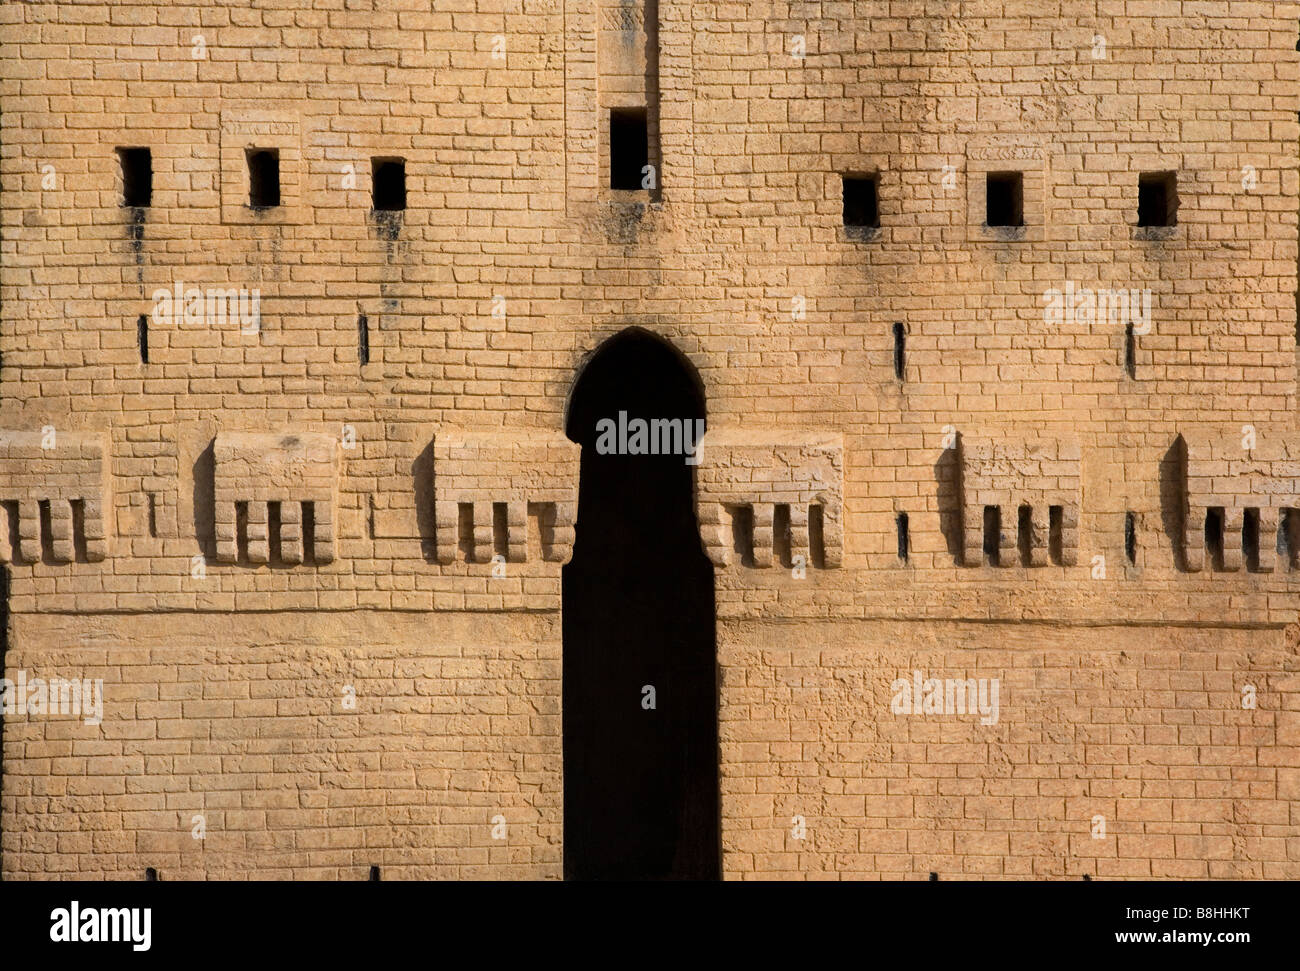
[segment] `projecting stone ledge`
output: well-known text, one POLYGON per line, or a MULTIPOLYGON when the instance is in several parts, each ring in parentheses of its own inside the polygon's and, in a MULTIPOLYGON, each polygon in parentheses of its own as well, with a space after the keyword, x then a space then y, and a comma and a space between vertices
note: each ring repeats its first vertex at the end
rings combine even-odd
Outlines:
POLYGON ((567 563, 573 549, 581 448, 558 432, 541 429, 521 431, 479 430, 439 430, 434 439, 435 539, 438 563, 451 564, 460 549, 467 562, 488 562, 499 548, 508 562, 525 562, 529 556, 529 516, 535 520, 536 545, 542 560, 567 563))
POLYGON ((1268 573, 1276 568, 1278 529, 1284 529, 1283 546, 1290 557, 1295 554, 1300 526, 1295 512, 1300 509, 1300 436, 1288 429, 1279 431, 1248 426, 1221 432, 1212 430, 1184 432, 1182 436, 1187 446, 1184 564, 1191 573, 1203 569, 1206 548, 1207 520, 1212 512, 1217 520, 1210 541, 1219 545, 1220 566, 1226 571, 1240 570, 1243 558, 1243 528, 1249 515, 1253 521, 1255 570, 1268 573))
POLYGON ((337 439, 325 434, 266 434, 219 432, 214 443, 214 515, 218 561, 237 562, 242 545, 249 563, 260 564, 270 561, 271 540, 277 537, 281 560, 288 565, 307 561, 327 565, 335 559, 335 506, 339 472, 337 439), (239 529, 242 510, 245 529, 239 529))
POLYGON ((802 557, 808 565, 832 568, 841 566, 843 542, 843 443, 840 434, 811 431, 722 427, 708 430, 701 443, 696 478, 696 509, 705 550, 716 567, 732 564, 738 538, 743 550, 740 558, 756 567, 771 567, 775 551, 777 559, 802 557))
POLYGON ((49 426, 39 431, 0 430, 0 527, 0 562, 35 562, 42 557, 41 505, 49 505, 49 554, 55 562, 71 562, 76 558, 78 524, 86 561, 104 561, 108 552, 108 534, 105 512, 110 498, 106 436, 99 433, 67 432, 49 426))
POLYGON ((1081 489, 1081 449, 1077 440, 1046 437, 1001 437, 1000 433, 961 436, 964 524, 964 565, 979 566, 989 548, 993 565, 1008 566, 1017 561, 1016 548, 1020 540, 1028 551, 1028 566, 1045 566, 1054 555, 1062 566, 1072 566, 1077 562, 1079 513, 1081 489), (1028 508, 1027 522, 1021 521, 1021 510, 1028 508), (1030 535, 1021 538, 1020 534, 1027 525, 1030 535))

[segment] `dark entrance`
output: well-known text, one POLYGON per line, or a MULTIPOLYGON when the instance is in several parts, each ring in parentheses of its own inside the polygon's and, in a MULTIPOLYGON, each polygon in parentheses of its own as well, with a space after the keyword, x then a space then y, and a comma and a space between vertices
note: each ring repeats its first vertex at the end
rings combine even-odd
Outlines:
POLYGON ((598 421, 620 419, 704 419, 704 391, 691 365, 666 343, 645 331, 630 328, 603 344, 580 374, 569 404, 566 435, 583 446, 574 556, 563 572, 564 871, 567 879, 719 879, 720 873, 717 714, 713 569, 702 549, 693 506, 692 469, 681 454, 597 454, 598 421), (649 710, 647 687, 653 688, 654 707, 649 710))

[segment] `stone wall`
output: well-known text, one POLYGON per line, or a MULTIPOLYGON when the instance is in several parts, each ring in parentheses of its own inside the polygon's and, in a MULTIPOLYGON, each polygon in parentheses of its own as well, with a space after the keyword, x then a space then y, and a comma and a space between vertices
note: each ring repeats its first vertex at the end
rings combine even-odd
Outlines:
POLYGON ((420 876, 559 876, 557 716, 561 571, 579 462, 561 441, 574 376, 603 340, 637 325, 680 348, 703 383, 711 438, 762 444, 775 468, 791 441, 834 441, 824 493, 790 475, 791 493, 725 491, 735 463, 696 469, 706 545, 726 560, 724 507, 751 509, 753 552, 717 569, 726 874, 1300 876, 1300 850, 1276 829, 1296 822, 1297 739, 1270 719, 1294 709, 1296 557, 1237 557, 1231 515, 1222 551, 1202 558, 1205 508, 1282 508, 1205 470, 1197 442, 1256 436, 1251 456, 1290 447, 1296 425, 1298 3, 1208 2, 1115 5, 1079 0, 637 7, 571 0, 216 5, 124 2, 5 3, 0 15, 0 442, 31 444, 53 429, 56 452, 0 452, 0 492, 11 552, 9 672, 105 671, 109 715, 100 729, 6 718, 3 755, 3 875, 133 875, 143 864, 189 875, 350 876, 381 862, 420 876), (879 687, 911 666, 1005 678, 1004 720, 997 727, 891 720, 879 687), (645 192, 610 190, 608 110, 644 101, 657 182, 645 192), (1068 499, 1041 482, 980 490, 981 458, 1012 455, 1030 440, 1068 444, 1068 499), (332 453, 316 494, 250 483, 286 436, 332 453), (486 484, 439 445, 488 435, 545 452, 486 484), (1137 226, 1139 177, 1175 175, 1176 225, 1137 226), (988 175, 1020 173, 1024 226, 987 225, 988 175), (877 180, 879 227, 843 225, 843 175, 877 180), (124 148, 150 149, 150 204, 125 206, 124 148), (376 163, 403 162, 406 209, 373 209, 376 163), (796 569, 804 503, 823 506, 821 561, 796 569), (275 156, 280 205, 251 206, 251 156, 275 156), (346 665, 356 667, 374 723, 334 711, 346 665), (447 555, 448 510, 468 506, 475 555, 447 555), (502 846, 484 818, 494 806, 532 829, 502 846), (1002 508, 995 567, 973 517, 1002 508), (1053 527, 1029 493, 1061 509, 1062 556, 1039 540, 1053 527), (1110 843, 1083 840, 1096 806, 1115 820, 1110 843), (811 849, 781 842, 795 813, 810 819, 811 849), (186 816, 208 809, 210 842, 194 847, 186 816), (1020 505, 1030 505, 1028 557, 1017 556, 1020 505), (1231 705, 1245 679, 1258 686, 1258 710, 1231 705), (549 497, 534 500, 521 480, 530 461, 549 497), (68 442, 87 484, 65 489, 68 442), (965 646, 939 642, 963 623, 978 625, 965 646))

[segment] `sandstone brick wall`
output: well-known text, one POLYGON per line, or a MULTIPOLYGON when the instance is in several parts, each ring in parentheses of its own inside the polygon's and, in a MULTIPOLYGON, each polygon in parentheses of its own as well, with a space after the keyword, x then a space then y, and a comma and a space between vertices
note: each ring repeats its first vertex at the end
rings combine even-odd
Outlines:
MULTIPOLYGON (((706 5, 659 1, 645 30, 592 0, 299 5, 78 2, 0 4, 0 427, 10 435, 96 436, 104 441, 103 536, 88 492, 85 551, 67 558, 68 519, 50 494, 53 556, 18 554, 12 567, 10 669, 101 665, 149 702, 150 684, 218 682, 249 697, 279 639, 262 631, 319 623, 329 650, 342 652, 355 625, 394 625, 385 654, 357 661, 390 712, 457 675, 437 651, 465 652, 495 692, 527 687, 496 670, 479 624, 559 616, 560 562, 531 554, 494 578, 490 559, 438 561, 436 441, 483 430, 523 441, 559 437, 575 372, 602 341, 629 326, 646 327, 681 349, 701 376, 712 430, 834 436, 842 443, 842 552, 835 570, 736 564, 716 572, 718 616, 725 626, 723 714, 787 703, 768 673, 766 622, 793 638, 847 645, 864 624, 895 623, 900 644, 931 644, 943 621, 994 622, 1005 637, 1108 623, 1107 637, 1053 649, 1084 677, 1127 691, 1125 651, 1153 671, 1181 671, 1183 653, 1261 679, 1261 712, 1281 710, 1300 580, 1294 567, 1190 570, 1203 497, 1186 443, 1254 428, 1261 450, 1295 438, 1299 105, 1296 2, 1029 0, 706 5), (286 562, 261 556, 223 563, 214 442, 230 435, 317 436, 339 443, 332 561, 286 562), (1077 551, 1070 561, 970 566, 963 452, 953 442, 1019 443, 1029 435, 1078 443, 1077 551), (654 197, 608 190, 606 113, 644 88, 659 171, 654 197), (1149 330, 1120 317, 1050 316, 1052 289, 1150 290, 1149 330), (156 292, 257 291, 258 322, 155 316, 156 292), (1023 173, 1025 227, 1010 232, 984 226, 984 177, 1009 168, 1023 173), (1177 225, 1157 231, 1136 226, 1139 173, 1177 173, 1177 225), (857 234, 842 226, 841 174, 878 175, 880 228, 857 234), (404 159, 408 207, 400 213, 371 211, 372 158, 404 159), (123 207, 119 147, 151 149, 152 205, 123 207), (279 153, 281 206, 250 209, 247 151, 279 153), (399 687, 390 670, 406 655, 424 665, 399 687), (909 557, 897 556, 899 514, 909 516, 909 557), (894 324, 906 334, 901 379, 895 373, 894 324), (153 623, 185 634, 149 642, 153 623)), ((3 874, 129 872, 212 773, 148 758, 167 743, 151 716, 117 708, 131 745, 59 737, 56 725, 5 723, 3 874), (124 786, 121 758, 165 790, 138 802, 73 809, 65 850, 39 823, 83 774, 124 786)), ((278 788, 302 794, 284 816, 242 816, 228 856, 202 863, 187 840, 163 862, 193 874, 242 874, 276 840, 274 875, 349 875, 378 846, 411 848, 412 875, 558 875, 557 844, 504 858, 478 835, 348 833, 347 856, 312 857, 293 833, 331 819, 313 797, 318 741, 240 765, 256 735, 242 727, 217 754, 227 801, 278 788)), ((991 873, 1001 842, 983 808, 980 836, 932 838, 931 754, 875 710, 819 701, 802 728, 813 741, 872 727, 899 746, 877 770, 919 790, 888 806, 891 833, 916 833, 916 849, 858 839, 853 860, 771 848, 775 832, 732 798, 723 816, 726 872, 991 873)), ((1001 874, 1072 873, 1230 876, 1217 847, 1222 804, 1196 795, 1168 826, 1129 832, 1116 857, 1056 856, 1082 823, 1057 803, 1024 803, 1043 813, 1041 837, 1008 833, 1001 874)), ((506 725, 476 712, 452 731, 421 722, 357 733, 387 828, 405 803, 457 808, 459 796, 426 794, 412 762, 394 782, 382 761, 478 748, 524 764, 554 729, 506 725)), ((1081 714, 1060 723, 1081 764, 1171 784, 1200 735, 1093 742, 1081 714)), ((1007 715, 1034 739, 978 742, 949 764, 1029 774, 1037 738, 1058 734, 1050 708, 1007 715)), ((1122 706, 1157 724, 1218 727, 1208 693, 1142 689, 1122 706)), ((1242 875, 1294 875, 1300 850, 1278 848, 1244 809, 1232 847, 1242 875)), ((1241 765, 1296 766, 1295 738, 1237 735, 1241 765)), ((860 832, 879 810, 850 800, 817 807, 822 834, 860 832)), ((776 774, 793 750, 754 752, 725 741, 721 771, 776 774)), ((558 756, 548 748, 544 781, 524 800, 558 833, 558 756)), ((295 669, 277 680, 287 716, 322 686, 295 669)), ((1261 780, 1249 797, 1300 816, 1281 775, 1261 780)), ((953 645, 925 663, 974 671, 984 655, 953 645)), ((527 650, 558 660, 558 636, 525 626, 527 650)), ((899 667, 893 657, 849 662, 850 679, 899 667)), ((9 500, 22 469, 0 463, 0 500, 9 500)), ((570 457, 542 473, 576 490, 570 457)), ((1032 649, 993 663, 1017 675, 1032 649)), ((182 709, 177 719, 204 738, 206 722, 182 709)), ((511 792, 513 766, 484 790, 511 792)))
POLYGON ((848 625, 721 625, 720 652, 724 681, 721 727, 725 869, 728 878, 977 878, 1295 878, 1296 731, 1300 725, 1300 684, 1295 675, 1295 632, 1145 630, 1104 626, 1064 631, 1041 624, 1010 628, 936 622, 921 633, 913 625, 882 621, 848 625), (982 725, 980 715, 893 715, 891 682, 920 670, 924 678, 999 678, 997 724, 982 725), (1246 709, 1241 701, 1253 687, 1259 707, 1246 709))
POLYGON ((559 694, 560 646, 554 619, 443 613, 434 629, 417 614, 349 612, 342 619, 316 613, 287 613, 242 625, 200 614, 86 619, 61 616, 16 618, 6 668, 43 676, 104 679, 103 722, 93 726, 76 717, 5 719, 4 878, 141 879, 149 866, 165 879, 365 879, 373 865, 388 879, 558 878, 561 874, 559 694))

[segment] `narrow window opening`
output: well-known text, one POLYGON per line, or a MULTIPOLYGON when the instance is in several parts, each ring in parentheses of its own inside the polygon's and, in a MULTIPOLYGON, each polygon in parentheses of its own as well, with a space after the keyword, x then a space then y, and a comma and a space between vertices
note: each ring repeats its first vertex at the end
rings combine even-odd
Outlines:
POLYGON ((137 336, 138 346, 141 363, 149 364, 149 338, 148 325, 149 317, 145 314, 138 315, 137 326, 137 336))
POLYGON ((372 865, 369 870, 369 882, 381 882, 381 871, 379 866, 372 865))
POLYGON ((281 531, 282 525, 282 504, 276 500, 267 503, 268 511, 267 534, 268 562, 274 565, 284 565, 281 531))
POLYGON ((158 871, 152 867, 148 867, 145 872, 145 880, 149 882, 155 882, 159 880, 158 871))
POLYGON ((492 509, 493 515, 493 553, 504 558, 508 556, 508 519, 507 502, 495 502, 492 509))
POLYGON ((809 506, 808 516, 809 534, 809 553, 812 566, 818 569, 824 568, 825 562, 824 517, 824 510, 822 504, 814 504, 809 506))
POLYGON ((1176 225, 1176 213, 1178 206, 1176 187, 1176 174, 1172 172, 1140 173, 1138 188, 1138 227, 1167 227, 1176 225))
POLYGON ((1064 507, 1060 505, 1049 505, 1048 550, 1049 561, 1054 565, 1064 565, 1064 507))
POLYGON ((249 183, 250 189, 249 204, 254 210, 279 206, 281 202, 281 194, 278 150, 272 149, 248 149, 246 154, 249 174, 249 183))
POLYGON ((649 164, 649 147, 647 109, 642 108, 616 108, 610 110, 609 133, 610 188, 614 190, 634 191, 643 189, 644 170, 649 164))
POLYGON ((1124 544, 1126 560, 1131 565, 1136 565, 1137 547, 1136 514, 1128 510, 1125 515, 1124 536, 1124 544))
POLYGON ((315 563, 315 506, 313 501, 302 501, 301 506, 303 557, 303 563, 315 563))
POLYGON ((899 512, 896 517, 897 557, 903 563, 908 563, 910 550, 909 535, 909 518, 907 513, 899 512))
POLYGON ((897 380, 903 381, 905 371, 905 328, 902 322, 894 322, 893 327, 893 338, 894 342, 893 357, 894 372, 897 380))
POLYGON ((1032 550, 1034 537, 1033 532, 1032 507, 1026 504, 1018 507, 1017 538, 1017 546, 1022 566, 1030 566, 1032 562, 1032 550))
POLYGON ((1128 323, 1125 328, 1124 349, 1124 369, 1127 376, 1131 379, 1136 379, 1136 340, 1134 327, 1133 323, 1128 323))
POLYGON ((359 360, 361 365, 366 365, 370 363, 370 345, 368 319, 364 313, 358 316, 358 338, 359 360))
POLYGON ((986 176, 986 222, 989 227, 1019 227, 1024 225, 1023 216, 1023 174, 1019 172, 989 172, 986 176))
POLYGON ((73 560, 80 563, 88 562, 87 551, 87 540, 85 530, 85 499, 72 499, 70 503, 72 511, 72 535, 74 551, 73 560))
POLYGON ((405 161, 399 158, 373 158, 372 163, 372 208, 377 211, 400 211, 406 209, 406 194, 405 161))
POLYGON ((236 502, 236 560, 242 565, 247 565, 248 547, 248 523, 249 519, 247 502, 236 502))
POLYGON ((148 535, 152 538, 158 538, 157 515, 157 497, 156 493, 151 492, 147 494, 148 512, 148 535))
POLYGON ((846 174, 842 176, 843 212, 843 221, 846 228, 855 229, 871 229, 879 227, 878 194, 879 176, 876 172, 871 174, 846 174))
POLYGON ((119 148, 117 151, 120 163, 123 188, 123 207, 141 208, 151 206, 152 182, 152 173, 151 150, 147 148, 119 148))
POLYGON ((776 503, 773 510, 773 555, 777 562, 788 568, 792 566, 791 518, 789 503, 776 503))
POLYGON ((1212 569, 1222 570, 1223 548, 1223 530, 1224 516, 1222 507, 1215 507, 1207 510, 1205 522, 1205 548, 1210 559, 1212 569))
POLYGON ((459 503, 457 511, 458 518, 457 527, 457 543, 460 559, 465 562, 473 562, 475 552, 474 541, 473 503, 459 503))
POLYGON ((999 564, 1001 521, 1000 507, 995 505, 984 506, 983 515, 983 553, 988 563, 995 566, 999 564))
POLYGON ((50 500, 40 500, 38 504, 39 520, 39 540, 43 560, 48 562, 53 558, 54 544, 52 525, 52 513, 50 500))
POLYGON ((753 545, 753 511, 751 506, 745 505, 731 506, 733 552, 741 564, 748 567, 754 566, 753 545))
POLYGON ((1244 563, 1247 570, 1253 572, 1258 571, 1260 549, 1259 544, 1259 510, 1254 508, 1244 510, 1242 522, 1242 547, 1244 563))

